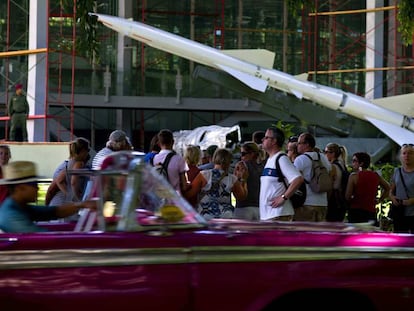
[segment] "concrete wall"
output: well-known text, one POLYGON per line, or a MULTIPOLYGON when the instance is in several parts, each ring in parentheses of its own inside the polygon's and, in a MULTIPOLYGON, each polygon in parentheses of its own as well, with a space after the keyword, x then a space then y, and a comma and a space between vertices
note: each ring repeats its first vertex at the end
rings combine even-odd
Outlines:
POLYGON ((63 161, 69 157, 69 142, 59 143, 31 143, 9 142, 5 142, 10 146, 11 152, 11 157, 10 161, 19 161, 23 160, 36 162, 39 176, 46 178, 52 178, 53 173, 59 164, 63 161))

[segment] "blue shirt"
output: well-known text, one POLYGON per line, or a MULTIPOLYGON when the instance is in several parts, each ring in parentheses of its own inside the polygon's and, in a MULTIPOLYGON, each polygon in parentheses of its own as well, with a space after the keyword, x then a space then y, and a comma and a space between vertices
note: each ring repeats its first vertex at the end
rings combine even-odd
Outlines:
POLYGON ((14 201, 10 196, 0 205, 0 229, 6 232, 36 232, 47 231, 47 230, 36 225, 33 221, 47 221, 57 219, 55 206, 47 206, 27 205, 23 208, 14 201))
POLYGON ((156 152, 149 152, 145 154, 144 161, 146 163, 152 164, 151 162, 156 154, 158 153, 156 152))

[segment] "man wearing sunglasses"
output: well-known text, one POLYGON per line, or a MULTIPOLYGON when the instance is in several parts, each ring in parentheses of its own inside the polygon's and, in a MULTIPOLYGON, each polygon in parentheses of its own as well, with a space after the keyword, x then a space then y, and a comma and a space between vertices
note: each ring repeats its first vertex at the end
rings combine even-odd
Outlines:
POLYGON ((299 171, 294 166, 287 156, 281 156, 278 160, 281 172, 286 179, 287 188, 276 168, 276 160, 279 154, 283 154, 282 149, 285 142, 284 132, 277 128, 271 127, 266 130, 262 145, 264 150, 269 154, 260 181, 260 220, 292 221, 295 213, 290 199, 303 182, 303 178, 299 171))
POLYGON ((330 171, 331 169, 331 165, 325 155, 319 152, 319 150, 315 148, 316 144, 314 136, 309 133, 302 133, 298 138, 297 146, 299 155, 295 158, 294 163, 295 167, 301 172, 306 182, 307 194, 306 199, 303 206, 296 209, 295 212, 295 220, 300 221, 326 221, 327 209, 328 202, 327 199, 327 192, 322 192, 319 193, 312 191, 309 185, 309 181, 311 180, 313 172, 313 161, 319 158, 321 163, 330 171))

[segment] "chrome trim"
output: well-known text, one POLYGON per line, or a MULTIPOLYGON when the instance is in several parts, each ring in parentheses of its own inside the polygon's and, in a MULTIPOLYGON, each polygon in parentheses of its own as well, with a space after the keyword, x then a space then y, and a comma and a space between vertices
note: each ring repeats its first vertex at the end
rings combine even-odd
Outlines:
POLYGON ((221 246, 219 247, 166 248, 117 249, 68 249, 44 250, 0 251, 0 270, 19 269, 27 269, 75 267, 113 266, 167 264, 204 263, 247 262, 307 261, 338 260, 414 259, 414 248, 382 247, 279 247, 256 247, 252 246, 242 247, 221 246))

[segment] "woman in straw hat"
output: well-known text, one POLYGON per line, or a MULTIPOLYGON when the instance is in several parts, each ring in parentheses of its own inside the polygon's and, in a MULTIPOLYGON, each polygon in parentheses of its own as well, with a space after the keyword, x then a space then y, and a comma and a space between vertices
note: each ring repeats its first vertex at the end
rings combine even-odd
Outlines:
POLYGON ((34 205, 28 204, 37 201, 38 185, 39 175, 38 177, 35 163, 28 161, 13 161, 3 167, 3 178, 0 182, 0 184, 8 185, 10 194, 0 207, 0 229, 5 232, 34 232, 45 231, 47 230, 36 225, 34 221, 47 221, 66 217, 77 213, 80 209, 85 208, 96 209, 96 201, 88 201, 64 204, 60 206, 46 206, 34 205))

